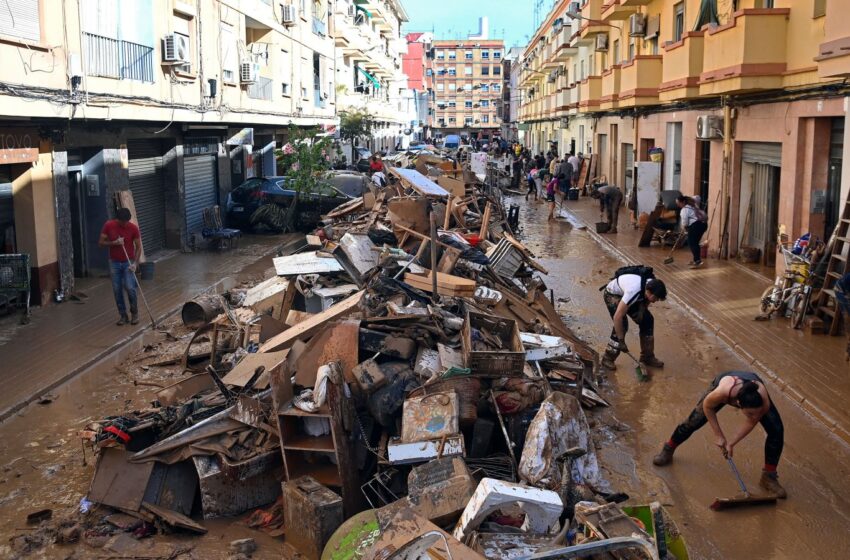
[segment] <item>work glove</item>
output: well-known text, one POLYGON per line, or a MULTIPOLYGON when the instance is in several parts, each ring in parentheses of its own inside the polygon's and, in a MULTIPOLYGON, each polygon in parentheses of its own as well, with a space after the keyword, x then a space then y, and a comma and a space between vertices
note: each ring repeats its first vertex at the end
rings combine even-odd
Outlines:
POLYGON ((616 352, 628 353, 629 350, 624 340, 621 340, 615 336, 612 336, 609 341, 608 347, 611 351, 616 352))
POLYGON ((137 269, 137 265, 136 263, 131 261, 128 268, 132 273, 135 273, 137 269))

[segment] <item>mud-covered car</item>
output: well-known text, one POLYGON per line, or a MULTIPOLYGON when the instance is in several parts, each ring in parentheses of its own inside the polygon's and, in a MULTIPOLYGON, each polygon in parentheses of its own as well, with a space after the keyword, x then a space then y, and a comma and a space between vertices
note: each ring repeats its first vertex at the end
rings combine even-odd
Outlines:
MULTIPOLYGON (((290 178, 283 176, 248 179, 230 192, 227 197, 226 210, 228 225, 245 230, 264 229, 278 231, 284 228, 286 211, 295 199, 296 191, 290 188, 290 178)), ((321 221, 321 216, 353 198, 337 189, 327 180, 322 180, 309 192, 301 192, 298 197, 298 205, 295 227, 300 230, 309 230, 321 221)))

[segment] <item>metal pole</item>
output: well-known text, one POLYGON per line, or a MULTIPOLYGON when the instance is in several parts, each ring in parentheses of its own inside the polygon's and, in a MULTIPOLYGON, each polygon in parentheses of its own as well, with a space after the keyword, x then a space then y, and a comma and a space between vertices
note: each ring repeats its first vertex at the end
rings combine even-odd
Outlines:
MULTIPOLYGON (((150 308, 142 290, 141 285, 136 275, 135 271, 132 271, 133 276, 136 283, 136 286, 141 297, 144 305, 149 315, 151 322, 152 328, 156 330, 156 323, 153 316, 150 308)), ((129 264, 130 260, 126 248, 122 242, 121 246, 123 251, 129 264)))

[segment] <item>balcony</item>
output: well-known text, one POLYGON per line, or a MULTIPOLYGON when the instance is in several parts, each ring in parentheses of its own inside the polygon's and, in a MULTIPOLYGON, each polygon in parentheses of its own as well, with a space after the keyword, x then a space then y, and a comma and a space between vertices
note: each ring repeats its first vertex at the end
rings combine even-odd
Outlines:
POLYGON ((850 30, 845 19, 847 15, 845 7, 838 2, 828 1, 826 5, 826 16, 824 20, 824 38, 819 47, 819 54, 814 58, 818 65, 819 76, 823 78, 845 78, 850 77, 850 30))
POLYGON ((622 65, 621 70, 619 94, 618 103, 620 108, 659 104, 658 86, 662 81, 662 55, 638 55, 632 60, 622 65))
POLYGON ((125 80, 130 80, 154 83, 153 58, 154 51, 152 47, 83 32, 87 75, 125 80))
POLYGON ((655 0, 620 0, 620 5, 627 7, 635 7, 644 6, 648 5, 655 0))
POLYGON ((570 94, 568 89, 563 89, 556 94, 555 112, 556 116, 562 116, 566 115, 569 109, 570 101, 570 94))
POLYGON ((580 86, 577 82, 575 85, 569 87, 567 91, 568 107, 568 114, 577 114, 579 110, 580 100, 581 102, 580 91, 580 86))
POLYGON ((610 27, 606 25, 601 25, 595 22, 601 21, 601 11, 603 0, 589 0, 581 7, 581 15, 584 19, 580 20, 580 27, 579 36, 581 41, 588 42, 593 39, 595 35, 609 32, 610 27))
POLYGON ((637 8, 633 5, 625 5, 624 0, 604 0, 604 3, 601 8, 601 17, 602 21, 619 21, 628 19, 633 14, 637 12, 637 8))
POLYGON ((781 88, 783 84, 783 74, 787 68, 786 53, 789 8, 772 9, 746 9, 735 12, 730 23, 706 31, 704 39, 704 55, 703 68, 699 81, 699 95, 718 95, 736 92, 781 88))
POLYGON ((673 43, 667 43, 664 47, 662 75, 661 83, 658 87, 660 101, 664 102, 699 97, 699 78, 703 68, 704 42, 704 31, 686 33, 680 41, 673 43))
POLYGON ((589 76, 580 83, 579 88, 580 101, 578 106, 584 111, 594 111, 599 109, 600 102, 602 94, 602 76, 589 76))
POLYGON ((613 65, 602 74, 601 96, 599 108, 603 110, 615 109, 619 106, 618 102, 620 89, 621 75, 621 69, 620 65, 613 65))

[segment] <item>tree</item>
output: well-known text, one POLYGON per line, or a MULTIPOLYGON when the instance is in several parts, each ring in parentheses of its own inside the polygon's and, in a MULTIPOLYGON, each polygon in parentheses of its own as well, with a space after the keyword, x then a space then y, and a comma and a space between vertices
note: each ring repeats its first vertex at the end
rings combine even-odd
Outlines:
POLYGON ((373 116, 368 111, 359 109, 340 112, 340 135, 343 141, 351 141, 352 145, 356 145, 356 140, 362 138, 371 136, 375 120, 373 116))

